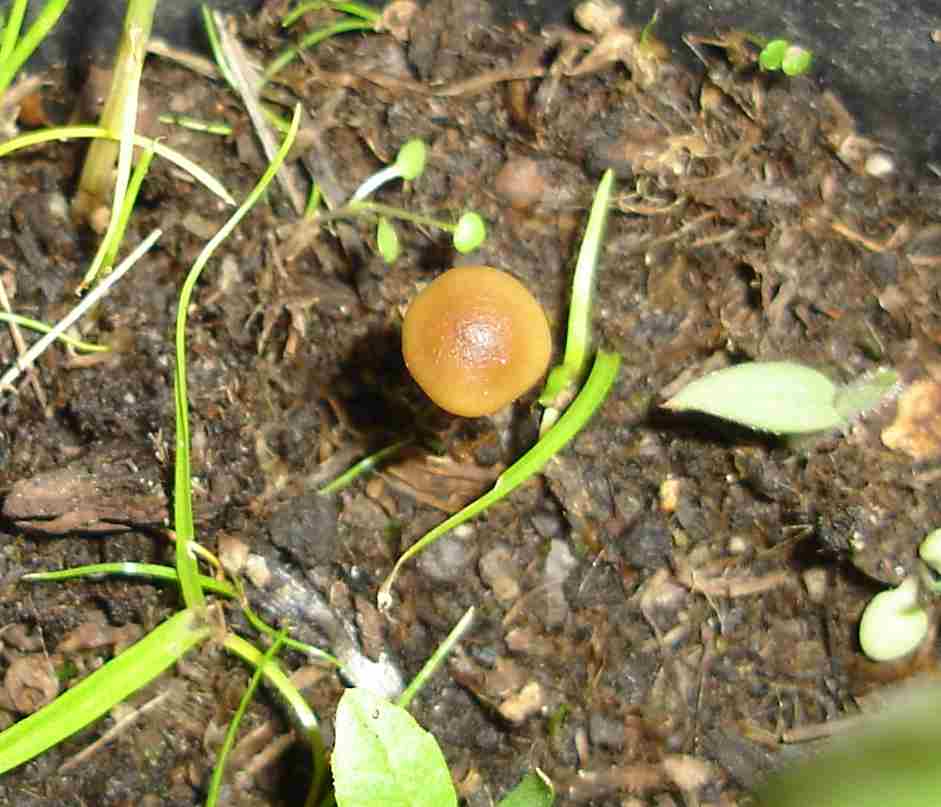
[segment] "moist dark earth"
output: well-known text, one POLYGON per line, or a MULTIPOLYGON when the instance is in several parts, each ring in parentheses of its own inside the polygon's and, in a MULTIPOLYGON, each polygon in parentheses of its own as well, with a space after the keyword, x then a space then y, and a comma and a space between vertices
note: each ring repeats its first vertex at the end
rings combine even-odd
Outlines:
MULTIPOLYGON (((294 637, 408 682, 471 605, 477 613, 472 629, 413 703, 412 713, 439 740, 464 804, 492 805, 535 766, 555 783, 559 804, 736 804, 769 771, 800 754, 873 690, 935 668, 934 633, 910 659, 879 666, 866 661, 856 639, 860 613, 873 594, 917 571, 917 544, 941 522, 936 491, 941 458, 940 180, 928 170, 902 170, 892 152, 858 130, 842 102, 813 81, 757 71, 754 50, 733 32, 688 31, 698 69, 632 29, 499 27, 487 6, 470 0, 433 0, 399 30, 331 37, 280 72, 268 95, 277 104, 302 103, 306 115, 289 167, 306 193, 308 170, 340 201, 415 136, 429 144, 428 168, 415 182, 384 187, 378 200, 449 221, 471 208, 488 220, 489 237, 477 252, 460 257, 440 230, 402 224, 402 255, 391 267, 375 255, 372 225, 362 222, 317 229, 302 221, 277 184, 219 249, 200 281, 189 313, 188 366, 197 539, 244 576, 251 605, 272 625, 288 625, 294 637), (594 297, 595 343, 624 357, 617 385, 584 431, 534 479, 404 567, 389 615, 376 610, 376 591, 403 549, 482 491, 537 438, 536 391, 492 418, 462 419, 438 410, 409 378, 398 347, 403 312, 418 290, 453 264, 483 264, 506 269, 543 303, 561 357, 572 271, 594 188, 607 167, 618 176, 594 297), (889 399, 838 431, 790 442, 703 416, 671 414, 658 406, 681 386, 713 369, 748 360, 783 360, 810 365, 841 384, 890 366, 902 381, 889 399), (408 448, 334 495, 316 490, 368 454, 405 438, 408 448)), ((82 337, 113 347, 93 358, 55 346, 0 399, 2 725, 9 725, 109 659, 181 607, 175 587, 118 577, 27 585, 23 573, 117 560, 172 564, 173 332, 180 285, 194 259, 232 210, 159 158, 147 178, 124 243, 132 247, 159 226, 159 244, 78 327, 82 337)), ((12 805, 191 805, 203 803, 216 751, 252 671, 210 641, 103 719, 0 780, 0 803, 12 805)), ((70 141, 19 152, 0 161, 0 274, 13 311, 52 323, 67 312, 96 247, 96 236, 68 216, 85 147, 70 141)), ((244 107, 225 85, 165 56, 150 56, 144 72, 140 131, 158 136, 217 176, 240 201, 266 167, 244 107), (156 122, 161 112, 225 121, 234 128, 226 138, 156 122)), ((264 690, 249 711, 227 777, 225 804, 301 805, 309 770, 285 709, 264 690)), ((343 681, 332 668, 290 649, 280 655, 321 719, 327 742, 343 681)), ((25 126, 95 115, 79 103, 88 75, 52 70, 25 126)), ((262 65, 289 43, 271 2, 257 19, 236 19, 237 36, 262 65)), ((227 627, 259 643, 237 605, 225 603, 227 627)), ((0 357, 9 366, 19 349, 4 325, 0 357)), ((300 28, 314 30, 332 20, 324 11, 307 15, 300 28)))

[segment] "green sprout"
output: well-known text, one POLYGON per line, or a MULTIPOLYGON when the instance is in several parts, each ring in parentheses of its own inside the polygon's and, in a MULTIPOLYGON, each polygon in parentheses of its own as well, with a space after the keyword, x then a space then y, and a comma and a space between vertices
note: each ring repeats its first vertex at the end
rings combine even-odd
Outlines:
POLYGON ((31 26, 21 38, 20 34, 28 0, 14 0, 9 10, 0 41, 0 98, 5 93, 17 73, 53 27, 69 3, 69 0, 48 0, 31 26))
POLYGON ((387 217, 381 215, 378 220, 376 238, 377 248, 381 257, 387 264, 391 264, 395 262, 401 253, 401 244, 396 230, 387 217))
POLYGON ((875 595, 865 608, 860 621, 859 630, 860 645, 866 656, 875 661, 890 661, 906 656, 918 647, 928 632, 929 624, 928 614, 919 602, 919 586, 916 578, 907 578, 898 586, 875 595))
POLYGON ((478 248, 486 238, 486 225, 482 217, 474 211, 467 211, 462 214, 457 223, 451 228, 453 245, 460 254, 467 254, 478 248))
POLYGON ((841 387, 816 370, 793 362, 777 361, 773 362, 749 362, 715 371, 691 383, 663 404, 664 408, 676 411, 698 411, 734 422, 749 428, 779 434, 803 434, 823 431, 848 425, 853 419, 878 406, 897 386, 897 374, 891 369, 881 368, 841 387))
POLYGON ((919 547, 919 555, 923 562, 927 564, 935 574, 941 575, 941 527, 931 532, 922 542, 919 547))
POLYGON ((366 179, 351 196, 351 202, 361 201, 377 191, 382 185, 400 178, 406 181, 412 181, 420 176, 423 172, 426 164, 427 150, 425 142, 418 138, 413 138, 405 143, 400 149, 394 162, 366 179))
POLYGON ((591 347, 591 313, 596 281, 595 277, 614 185, 614 174, 609 168, 604 174, 596 190, 578 257, 574 274, 564 357, 562 363, 551 370, 539 401, 547 410, 543 420, 542 430, 546 429, 558 416, 558 411, 566 405, 587 371, 591 347))
POLYGON ((783 39, 774 39, 766 43, 759 54, 759 66, 766 71, 781 71, 785 74, 792 77, 806 74, 810 69, 813 58, 811 51, 783 39))

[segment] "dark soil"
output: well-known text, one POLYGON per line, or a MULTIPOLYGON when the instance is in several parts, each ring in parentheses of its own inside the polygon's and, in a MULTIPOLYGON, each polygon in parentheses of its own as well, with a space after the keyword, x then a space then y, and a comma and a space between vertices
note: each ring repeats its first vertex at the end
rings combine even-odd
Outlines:
MULTIPOLYGON (((491 225, 485 246, 465 259, 454 254, 445 233, 402 226, 403 256, 391 268, 372 255, 370 226, 311 233, 276 186, 221 248, 201 280, 188 321, 190 402, 199 541, 243 569, 260 616, 390 681, 410 679, 469 606, 479 611, 472 631, 414 703, 413 714, 438 738, 466 804, 490 805, 535 766, 556 782, 560 804, 733 804, 823 722, 856 711, 862 693, 935 664, 932 640, 912 660, 878 667, 863 660, 855 633, 861 610, 874 593, 914 571, 918 541, 941 522, 936 487, 941 450, 940 183, 897 170, 892 153, 858 134, 842 104, 808 79, 762 74, 738 59, 740 42, 693 43, 704 64, 694 73, 625 33, 613 61, 595 33, 498 28, 485 5, 468 0, 436 0, 411 24, 406 42, 379 34, 331 38, 281 74, 280 96, 300 99, 308 115, 293 170, 311 167, 327 193, 343 198, 414 136, 429 142, 429 169, 414 184, 383 189, 380 200, 446 219, 475 208, 491 225), (402 311, 419 288, 455 262, 507 268, 539 296, 562 350, 573 261, 597 179, 610 166, 620 178, 599 274, 595 313, 597 341, 625 357, 617 386, 588 427, 540 476, 405 567, 389 617, 375 610, 377 588, 404 547, 487 487, 536 437, 535 392, 497 417, 463 421, 439 411, 410 380, 398 351, 402 311), (669 415, 657 405, 686 382, 730 362, 798 360, 843 383, 882 366, 895 367, 904 380, 895 399, 841 432, 790 443, 706 418, 669 415), (363 455, 405 437, 417 437, 406 454, 331 498, 315 491, 363 455)), ((28 586, 18 580, 26 572, 114 560, 173 563, 167 492, 172 488, 174 321, 181 280, 205 242, 231 213, 210 194, 158 159, 127 235, 132 246, 157 226, 165 233, 156 248, 81 326, 84 337, 116 346, 95 363, 55 347, 0 405, 0 484, 6 494, 0 566, 0 620, 4 662, 3 725, 35 707, 66 678, 89 672, 180 607, 175 589, 121 578, 28 586)), ((220 739, 251 671, 209 642, 108 717, 0 780, 0 804, 201 805, 220 739), (143 711, 106 742, 78 756, 137 707, 143 711)), ((84 148, 66 142, 0 161, 0 272, 14 311, 52 322, 69 309, 96 242, 62 212, 74 188, 84 148)), ((146 123, 243 198, 265 167, 246 114, 227 88, 167 59, 152 57, 144 77, 148 108, 231 122, 230 139, 146 123)), ((301 804, 308 769, 283 708, 266 692, 250 710, 229 779, 227 805, 301 804)), ((282 662, 298 673, 327 733, 343 683, 332 670, 288 651, 282 662)), ((282 32, 264 17, 240 23, 239 37, 265 62, 285 44, 282 32)), ((74 85, 60 74, 43 95, 48 116, 73 106, 74 85)), ((226 605, 229 628, 253 636, 236 606, 226 605)), ((16 346, 4 327, 0 350, 5 365, 15 360, 16 346)))

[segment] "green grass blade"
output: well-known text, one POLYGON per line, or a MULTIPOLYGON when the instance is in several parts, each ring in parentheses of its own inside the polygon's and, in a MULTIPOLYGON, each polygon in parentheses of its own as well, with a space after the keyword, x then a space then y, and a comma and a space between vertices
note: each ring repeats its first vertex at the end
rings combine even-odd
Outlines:
POLYGON ((210 629, 191 611, 181 611, 161 624, 142 639, 38 711, 0 733, 0 775, 29 760, 88 725, 131 694, 144 686, 182 657, 192 648, 210 635, 210 629))
POLYGON ((472 606, 465 613, 417 674, 396 701, 397 705, 404 709, 408 708, 412 700, 434 673, 444 662, 454 646, 471 627, 475 614, 475 610, 472 606))
MULTIPOLYGON (((154 564, 131 562, 112 562, 72 567, 64 570, 41 572, 27 574, 19 579, 28 582, 58 582, 66 580, 85 578, 95 578, 107 576, 118 576, 133 577, 177 583, 179 579, 175 569, 169 566, 154 564)), ((199 582, 204 590, 232 598, 237 596, 236 590, 230 583, 200 574, 199 582)))
MULTIPOLYGON (((310 794, 306 804, 315 804, 325 781, 327 765, 326 760, 326 753, 316 717, 303 696, 276 662, 263 664, 263 674, 268 683, 273 686, 293 713, 296 722, 303 733, 311 749, 313 766, 313 773, 310 794)), ((233 634, 227 634, 223 644, 226 649, 251 664, 258 666, 262 664, 263 654, 250 643, 233 634)))
POLYGON ((412 442, 411 439, 404 439, 396 442, 373 453, 356 463, 346 471, 332 481, 319 488, 317 492, 322 495, 332 494, 346 487, 360 476, 373 470, 382 462, 412 442))
POLYGON ((582 429, 607 396, 617 376, 622 357, 614 353, 598 350, 591 373, 576 398, 550 430, 526 453, 502 473, 492 489, 424 535, 402 554, 379 590, 378 603, 380 610, 387 611, 391 606, 391 588, 403 564, 422 551, 447 532, 474 517, 503 498, 536 473, 582 429))
POLYGON ((0 96, 5 92, 16 74, 56 23, 59 17, 68 5, 69 0, 49 0, 43 8, 32 25, 18 42, 7 58, 0 63, 0 96))
MULTIPOLYGON (((0 144, 0 158, 21 149, 56 140, 98 138, 119 139, 119 135, 99 126, 85 125, 54 127, 24 134, 0 144)), ((218 180, 191 160, 178 152, 154 140, 135 134, 133 138, 134 145, 146 149, 153 149, 157 155, 169 161, 188 174, 228 204, 235 206, 235 200, 218 180)))
POLYGON ((9 10, 3 29, 2 43, 0 43, 0 64, 6 62, 11 56, 20 33, 27 6, 27 0, 14 0, 9 10))
POLYGON ((227 759, 235 743, 239 726, 246 711, 254 696, 266 667, 276 656, 283 644, 285 635, 283 631, 277 634, 273 643, 267 650, 255 670, 248 686, 243 694, 238 707, 231 720, 222 745, 219 751, 214 767, 207 794, 206 807, 216 807, 220 792, 227 759))
POLYGON ((183 285, 180 296, 176 326, 175 404, 176 416, 176 447, 174 501, 174 525, 176 533, 176 566, 185 603, 189 609, 205 605, 205 599, 200 585, 196 561, 192 554, 190 545, 195 535, 192 508, 191 472, 189 456, 190 440, 188 416, 186 365, 186 321, 193 291, 200 275, 218 246, 222 243, 263 194, 279 169, 296 137, 301 115, 301 106, 296 105, 291 128, 274 158, 255 187, 242 204, 206 245, 196 260, 183 285))
POLYGON ((587 369, 591 347, 591 312, 594 294, 595 278, 614 182, 614 174, 609 168, 604 174, 595 193, 574 273, 565 350, 562 364, 552 369, 539 402, 546 407, 555 405, 559 396, 580 382, 587 369))
POLYGON ((352 20, 345 20, 312 32, 303 37, 297 46, 288 48, 280 53, 268 66, 264 72, 264 80, 269 80, 292 61, 297 58, 302 50, 309 48, 333 36, 348 32, 374 29, 374 22, 360 19, 352 20))
MULTIPOLYGON (((54 327, 42 322, 25 316, 7 312, 0 312, 0 322, 8 322, 45 334, 50 333, 54 327)), ((112 349, 108 346, 96 344, 83 341, 61 332, 56 338, 60 341, 82 352, 108 352, 112 349)))

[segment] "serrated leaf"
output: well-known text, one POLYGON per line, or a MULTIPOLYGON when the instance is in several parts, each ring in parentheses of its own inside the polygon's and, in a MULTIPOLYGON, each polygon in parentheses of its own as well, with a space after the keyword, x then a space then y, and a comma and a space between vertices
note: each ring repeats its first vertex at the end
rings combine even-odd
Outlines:
POLYGON ((781 434, 807 433, 834 428, 845 422, 834 405, 836 387, 825 375, 809 367, 789 362, 752 362, 721 369, 693 382, 664 404, 665 408, 679 411, 694 410, 735 422, 750 428, 781 434))
POLYGON ((499 802, 497 807, 550 807, 554 802, 554 788, 551 782, 539 769, 529 772, 511 792, 499 802))
POLYGON ((834 405, 836 409, 844 419, 848 420, 862 415, 878 406, 893 390, 898 381, 898 372, 889 368, 879 368, 874 371, 866 374, 839 389, 834 398, 834 405))
POLYGON ((434 737, 419 726, 407 711, 363 689, 349 689, 341 697, 336 716, 336 739, 333 756, 333 768, 336 800, 339 807, 456 807, 457 799, 448 767, 434 737))

